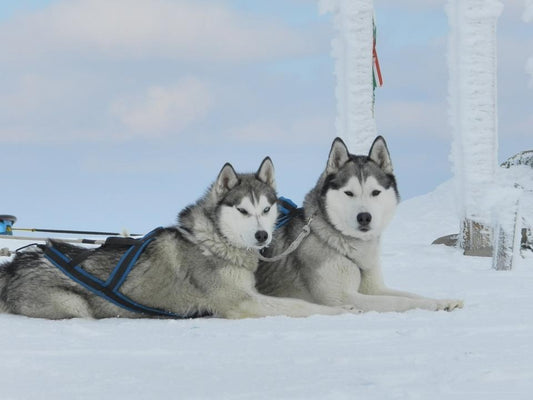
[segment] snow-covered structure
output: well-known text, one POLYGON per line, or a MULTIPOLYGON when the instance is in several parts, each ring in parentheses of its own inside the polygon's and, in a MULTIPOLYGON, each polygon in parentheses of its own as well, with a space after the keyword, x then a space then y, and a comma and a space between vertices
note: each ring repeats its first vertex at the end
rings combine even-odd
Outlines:
POLYGON ((496 24, 503 7, 499 0, 449 0, 447 6, 450 28, 448 59, 450 72, 449 97, 450 120, 453 133, 453 140, 451 157, 456 183, 458 205, 462 220, 460 242, 465 250, 465 254, 491 255, 491 230, 492 223, 491 204, 486 201, 494 187, 497 165, 498 133, 497 126, 496 24))
POLYGON ((495 235, 496 243, 493 264, 494 269, 511 269, 516 260, 518 260, 521 250, 523 256, 525 251, 533 249, 533 150, 529 150, 518 153, 503 163, 497 173, 498 189, 493 197, 495 206, 495 235))
POLYGON ((373 51, 373 25, 374 7, 373 0, 319 0, 320 13, 330 12, 334 14, 334 25, 337 35, 332 42, 332 55, 335 60, 335 75, 337 79, 336 89, 337 109, 336 128, 338 137, 343 138, 351 152, 358 153, 367 153, 376 135, 376 127, 373 106, 373 83, 372 79, 373 51))

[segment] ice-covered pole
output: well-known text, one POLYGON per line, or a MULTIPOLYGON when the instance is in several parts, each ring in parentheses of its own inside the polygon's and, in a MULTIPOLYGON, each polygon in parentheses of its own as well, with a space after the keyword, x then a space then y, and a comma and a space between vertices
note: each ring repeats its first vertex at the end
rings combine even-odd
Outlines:
POLYGON ((332 12, 334 16, 334 24, 336 35, 332 42, 332 55, 335 61, 336 90, 335 91, 337 102, 336 134, 343 139, 352 153, 367 153, 376 135, 376 127, 373 109, 373 23, 374 9, 373 0, 319 0, 320 13, 332 12))
POLYGON ((451 158, 456 182, 458 204, 462 220, 460 241, 467 253, 476 254, 480 251, 490 254, 491 238, 491 212, 487 197, 494 184, 497 165, 498 131, 497 126, 497 77, 496 30, 497 20, 503 8, 499 0, 448 0, 447 9, 450 27, 449 46, 448 54, 450 75, 449 88, 449 102, 450 118, 453 134, 453 141, 451 158))

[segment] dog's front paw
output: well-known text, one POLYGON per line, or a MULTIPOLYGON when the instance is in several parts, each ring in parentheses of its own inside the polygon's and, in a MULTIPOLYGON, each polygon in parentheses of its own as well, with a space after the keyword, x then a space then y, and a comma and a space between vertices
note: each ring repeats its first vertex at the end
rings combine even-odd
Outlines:
POLYGON ((347 312, 354 314, 360 314, 364 312, 364 311, 358 308, 354 305, 342 305, 344 306, 340 306, 340 308, 347 312))
POLYGON ((452 310, 463 308, 464 304, 462 300, 452 299, 447 299, 443 300, 438 300, 437 303, 437 311, 439 310, 450 311, 454 311, 452 310))

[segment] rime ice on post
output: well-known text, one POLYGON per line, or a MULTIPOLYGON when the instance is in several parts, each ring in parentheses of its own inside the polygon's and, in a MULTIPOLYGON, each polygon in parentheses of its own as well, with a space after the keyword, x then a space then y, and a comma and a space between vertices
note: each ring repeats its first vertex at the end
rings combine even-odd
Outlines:
POLYGON ((493 268, 497 270, 511 270, 514 258, 519 257, 521 234, 521 220, 520 205, 522 191, 517 188, 505 191, 505 197, 495 205, 499 210, 494 214, 495 218, 494 223, 494 251, 492 263, 493 268))
POLYGON ((491 207, 485 200, 494 186, 497 163, 497 126, 496 27, 497 19, 504 6, 497 0, 448 0, 447 9, 451 31, 449 39, 449 66, 450 74, 449 93, 450 119, 454 136, 451 158, 453 163, 457 192, 458 203, 462 221, 459 239, 467 255, 491 255, 491 207))
POLYGON ((334 24, 337 35, 332 42, 332 55, 335 60, 335 74, 337 81, 336 91, 337 107, 336 130, 339 137, 343 138, 351 152, 358 153, 367 153, 376 135, 376 127, 373 110, 372 54, 373 48, 373 0, 319 0, 320 13, 330 12, 334 14, 334 24))
MULTIPOLYGON (((520 247, 522 238, 521 235, 527 235, 527 233, 522 231, 522 218, 523 200, 527 203, 531 203, 529 192, 527 194, 520 185, 515 183, 513 188, 504 190, 500 197, 502 198, 495 206, 496 208, 494 226, 494 245, 493 268, 497 270, 512 270, 513 262, 519 255, 520 247)), ((533 20, 533 0, 526 0, 526 9, 523 16, 525 22, 533 20)), ((520 158, 522 156, 526 159, 526 151, 507 161, 507 168, 511 167, 514 160, 519 166, 522 162, 520 158)), ((530 58, 526 67, 533 76, 533 58, 530 58)), ((526 215, 530 216, 531 212, 526 206, 526 215)), ((501 180, 514 182, 515 178, 501 180)), ((527 236, 523 241, 527 243, 527 236)), ((525 166, 528 161, 524 161, 525 166)))

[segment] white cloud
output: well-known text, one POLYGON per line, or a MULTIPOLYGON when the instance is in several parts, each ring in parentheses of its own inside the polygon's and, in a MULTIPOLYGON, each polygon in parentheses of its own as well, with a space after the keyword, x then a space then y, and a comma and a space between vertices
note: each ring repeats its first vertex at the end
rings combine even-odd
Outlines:
MULTIPOLYGON (((317 35, 307 27, 295 28, 278 16, 244 11, 235 2, 214 0, 55 0, 39 11, 21 12, 0 23, 0 64, 3 70, 0 79, 0 142, 107 141, 141 138, 150 135, 167 136, 180 132, 206 116, 215 107, 212 87, 204 83, 208 81, 225 93, 229 92, 240 98, 248 91, 241 74, 254 75, 261 81, 267 63, 290 60, 309 54, 318 54, 326 41, 313 40, 317 35), (187 79, 174 83, 181 76, 196 76, 202 79, 187 79)), ((217 103, 218 118, 226 116, 217 103)))
POLYGON ((134 58, 150 56, 191 61, 206 61, 243 62, 254 60, 263 60, 295 53, 304 54, 316 51, 316 45, 296 30, 272 20, 237 11, 216 2, 180 0, 63 0, 51 4, 47 9, 28 15, 22 15, 0 27, 0 36, 4 39, 0 48, 0 56, 6 61, 14 57, 55 57, 59 54, 82 54, 87 57, 134 58))
POLYGON ((525 10, 523 16, 523 20, 527 22, 529 22, 533 21, 533 0, 525 0, 525 10))
POLYGON ((14 82, 9 82, 7 87, 5 85, 0 93, 0 113, 4 115, 3 119, 21 117, 30 114, 38 117, 42 105, 56 102, 69 92, 69 87, 63 80, 50 77, 44 77, 42 74, 34 73, 21 74, 14 82))
POLYGON ((159 135, 167 133, 178 133, 195 121, 204 117, 212 105, 214 100, 213 95, 206 84, 195 78, 186 78, 171 86, 150 86, 143 95, 116 100, 111 104, 110 112, 120 120, 125 126, 138 135, 146 136, 159 135))
MULTIPOLYGON (((12 76, 0 86, 0 142, 21 142, 33 140, 44 132, 50 126, 55 124, 59 127, 65 119, 63 115, 69 100, 76 96, 77 89, 76 84, 62 77, 46 76, 41 73, 24 73, 17 76, 12 76), (55 109, 61 110, 60 115, 49 112, 55 109)), ((43 139, 49 141, 64 134, 58 129, 51 132, 49 131, 43 139)))
POLYGON ((285 121, 280 121, 279 119, 261 120, 257 120, 241 126, 233 128, 228 132, 228 136, 241 142, 255 143, 269 143, 276 142, 287 144, 295 144, 304 142, 309 143, 315 142, 321 138, 334 135, 334 122, 332 116, 322 115, 315 115, 307 117, 297 117, 291 120, 285 121))
POLYGON ((206 83, 196 78, 189 77, 167 85, 154 85, 147 82, 138 83, 132 87, 145 87, 136 94, 112 96, 108 91, 92 93, 90 86, 99 81, 95 77, 86 82, 81 82, 79 77, 54 77, 37 74, 25 74, 6 89, 0 91, 0 142, 44 142, 61 141, 65 142, 86 141, 113 141, 147 137, 164 137, 178 134, 195 122, 204 118, 214 105, 215 95, 206 83))

